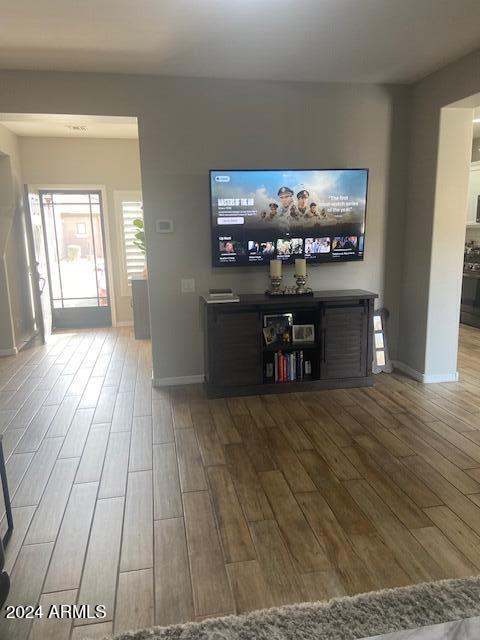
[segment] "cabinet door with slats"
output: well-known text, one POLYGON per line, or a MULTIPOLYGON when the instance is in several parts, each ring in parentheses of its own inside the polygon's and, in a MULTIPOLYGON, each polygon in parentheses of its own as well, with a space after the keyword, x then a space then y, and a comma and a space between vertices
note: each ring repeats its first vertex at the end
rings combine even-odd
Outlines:
POLYGON ((362 377, 367 375, 367 319, 368 315, 366 309, 363 305, 351 306, 325 307, 322 312, 321 378, 326 379, 334 379, 362 377))
POLYGON ((219 312, 214 315, 211 326, 212 333, 211 342, 211 362, 212 382, 217 385, 228 386, 238 386, 262 383, 262 355, 259 313, 247 311, 245 312, 225 313, 219 312))

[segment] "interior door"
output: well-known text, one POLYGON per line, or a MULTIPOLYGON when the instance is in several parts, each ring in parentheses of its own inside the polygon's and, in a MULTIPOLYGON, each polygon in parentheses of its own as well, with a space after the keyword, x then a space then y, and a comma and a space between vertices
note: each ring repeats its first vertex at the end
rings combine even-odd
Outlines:
POLYGON ((35 321, 36 328, 43 343, 47 341, 51 333, 52 327, 52 315, 48 274, 48 269, 45 245, 39 193, 25 185, 25 200, 29 209, 26 221, 31 269, 31 277, 34 301, 35 321))

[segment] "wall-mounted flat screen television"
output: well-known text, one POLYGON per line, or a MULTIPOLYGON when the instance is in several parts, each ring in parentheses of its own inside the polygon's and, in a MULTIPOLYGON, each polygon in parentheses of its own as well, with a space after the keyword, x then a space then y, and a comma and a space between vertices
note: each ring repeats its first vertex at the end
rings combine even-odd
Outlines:
POLYGON ((336 169, 332 170, 211 170, 210 176, 212 247, 212 263, 214 267, 260 265, 269 263, 271 259, 278 258, 287 263, 293 263, 296 257, 306 257, 307 263, 314 264, 362 260, 364 255, 368 169, 336 169))

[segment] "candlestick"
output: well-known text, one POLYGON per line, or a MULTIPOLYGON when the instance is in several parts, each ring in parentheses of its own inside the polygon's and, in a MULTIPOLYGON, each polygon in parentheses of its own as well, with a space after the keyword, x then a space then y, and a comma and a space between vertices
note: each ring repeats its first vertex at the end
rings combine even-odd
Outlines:
POLYGON ((295 275, 298 276, 306 276, 306 260, 304 259, 295 259, 295 275))
POLYGON ((282 295, 282 290, 281 292, 280 287, 282 280, 282 264, 281 260, 275 259, 270 261, 270 274, 271 288, 266 293, 269 295, 282 295))
POLYGON ((304 294, 310 291, 305 287, 307 278, 306 267, 306 259, 295 259, 295 274, 294 276, 297 284, 296 289, 296 294, 304 294))
POLYGON ((273 278, 281 278, 282 276, 282 261, 278 259, 275 259, 270 261, 270 277, 273 278))

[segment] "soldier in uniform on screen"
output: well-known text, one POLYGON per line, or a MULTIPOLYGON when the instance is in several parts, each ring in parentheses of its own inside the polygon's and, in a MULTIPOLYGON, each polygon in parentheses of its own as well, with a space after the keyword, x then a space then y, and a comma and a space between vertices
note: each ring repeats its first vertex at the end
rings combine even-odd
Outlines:
POLYGON ((270 203, 269 206, 269 210, 268 214, 267 211, 263 210, 261 214, 261 219, 269 221, 273 220, 276 216, 278 211, 278 204, 274 203, 270 203))
POLYGON ((298 192, 296 197, 297 197, 298 206, 297 208, 300 216, 303 217, 306 215, 308 210, 307 205, 307 201, 310 195, 307 190, 303 189, 298 192))
POLYGON ((297 219, 298 217, 298 212, 293 200, 294 193, 293 190, 286 186, 282 186, 278 191, 278 195, 281 201, 281 205, 278 212, 280 217, 286 217, 288 216, 297 219))
POLYGON ((278 204, 274 203, 270 203, 269 206, 269 210, 270 210, 267 218, 268 220, 272 220, 276 217, 278 210, 278 204))
POLYGON ((306 218, 318 217, 317 206, 318 205, 314 202, 313 201, 310 205, 308 210, 305 215, 306 218))

